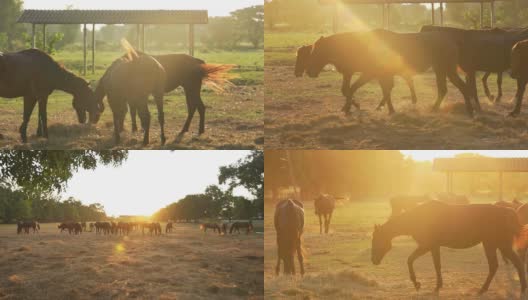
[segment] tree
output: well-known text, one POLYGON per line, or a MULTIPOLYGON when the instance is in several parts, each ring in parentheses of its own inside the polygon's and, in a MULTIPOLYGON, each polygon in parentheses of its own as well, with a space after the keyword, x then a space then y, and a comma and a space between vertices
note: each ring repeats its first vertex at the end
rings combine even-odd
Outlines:
POLYGON ((231 14, 235 19, 239 32, 243 32, 243 38, 244 38, 253 44, 254 48, 258 48, 260 44, 264 39, 264 5, 257 5, 237 10, 231 13, 231 14))
POLYGON ((264 198, 264 152, 256 150, 251 152, 248 156, 229 166, 224 166, 220 168, 219 183, 228 185, 231 192, 236 186, 241 186, 247 189, 255 198, 255 206, 258 210, 258 212, 263 212, 264 198))
POLYGON ((16 22, 22 11, 23 0, 2 0, 0 3, 0 49, 4 49, 13 50, 23 45, 24 43, 23 33, 24 31, 24 26, 16 22))
POLYGON ((67 151, 21 151, 10 150, 0 152, 0 183, 21 187, 26 193, 35 192, 36 194, 62 191, 68 181, 79 168, 86 169, 94 169, 99 164, 109 165, 108 164, 118 165, 127 159, 128 152, 124 151, 99 151, 89 150, 67 151))

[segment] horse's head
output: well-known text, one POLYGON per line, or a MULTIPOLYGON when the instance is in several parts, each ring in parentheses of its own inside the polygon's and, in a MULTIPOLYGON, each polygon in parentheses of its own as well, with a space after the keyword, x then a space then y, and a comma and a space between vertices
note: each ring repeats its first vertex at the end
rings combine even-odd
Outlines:
POLYGON ((387 233, 387 232, 383 230, 383 226, 375 225, 372 240, 371 260, 374 265, 380 265, 381 261, 385 255, 392 247, 392 241, 391 237, 387 233))
POLYGON ((307 67, 310 57, 312 50, 312 45, 306 45, 299 48, 298 47, 296 59, 295 69, 294 73, 296 77, 302 77, 307 67))
POLYGON ((72 101, 72 105, 76 112, 78 117, 79 123, 86 123, 87 117, 86 112, 89 116, 89 122, 93 124, 97 123, 100 117, 102 111, 100 105, 97 101, 94 93, 90 87, 88 82, 80 78, 75 78, 75 90, 74 97, 72 101))
POLYGON ((327 47, 325 41, 328 40, 321 36, 314 44, 306 67, 306 73, 312 78, 318 77, 323 68, 329 63, 327 47))

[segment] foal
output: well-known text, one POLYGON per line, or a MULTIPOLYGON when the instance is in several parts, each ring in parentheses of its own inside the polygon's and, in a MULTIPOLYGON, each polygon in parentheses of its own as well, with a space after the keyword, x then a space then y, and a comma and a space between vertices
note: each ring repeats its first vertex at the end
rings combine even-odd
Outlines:
POLYGON ((479 294, 486 292, 498 268, 497 249, 501 252, 503 256, 512 262, 518 273, 522 294, 527 287, 525 275, 519 258, 512 249, 512 245, 525 250, 526 246, 528 229, 522 227, 517 218, 515 212, 511 209, 488 204, 450 205, 437 201, 429 201, 390 219, 382 226, 375 225, 372 241, 372 264, 379 265, 384 255, 392 248, 392 239, 398 236, 406 235, 411 236, 418 243, 418 248, 409 256, 407 261, 410 277, 416 289, 420 290, 421 284, 416 279, 413 264, 416 259, 428 252, 432 253, 437 280, 436 291, 443 287, 440 260, 440 247, 446 247, 456 249, 463 249, 472 247, 482 243, 485 251, 489 266, 489 272, 486 280, 480 290, 479 294))

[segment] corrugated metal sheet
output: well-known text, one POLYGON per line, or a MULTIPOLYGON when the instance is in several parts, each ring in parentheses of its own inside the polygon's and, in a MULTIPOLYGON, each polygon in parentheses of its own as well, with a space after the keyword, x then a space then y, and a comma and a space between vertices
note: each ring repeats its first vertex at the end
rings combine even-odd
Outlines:
POLYGON ((496 172, 500 171, 507 172, 528 172, 528 158, 498 158, 477 157, 473 158, 438 158, 433 161, 433 170, 437 171, 468 172, 496 172))
POLYGON ((25 10, 17 21, 20 23, 48 24, 208 24, 208 14, 207 10, 25 10))

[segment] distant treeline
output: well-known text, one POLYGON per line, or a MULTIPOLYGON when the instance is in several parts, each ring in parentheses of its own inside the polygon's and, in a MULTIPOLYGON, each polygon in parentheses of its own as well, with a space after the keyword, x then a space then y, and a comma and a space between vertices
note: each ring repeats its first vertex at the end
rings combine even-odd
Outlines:
MULTIPOLYGON (((321 5, 319 0, 265 0, 266 29, 326 32, 332 30, 333 14, 333 5, 321 5)), ((430 4, 425 5, 419 4, 391 4, 390 9, 390 26, 392 30, 401 31, 417 31, 424 25, 431 25, 431 13, 430 4)), ((379 4, 357 4, 353 5, 342 5, 340 14, 342 30, 359 30, 366 27, 375 28, 382 28, 382 10, 379 4)), ((469 28, 480 28, 480 3, 444 3, 444 25, 469 28)), ((523 27, 528 25, 528 4, 524 1, 504 1, 495 3, 495 10, 496 26, 503 27, 523 27)), ((485 26, 490 26, 490 11, 489 4, 485 4, 483 21, 485 26)), ((440 11, 438 3, 435 7, 435 22, 439 24, 440 16, 440 11)))
POLYGON ((101 204, 96 203, 88 205, 84 205, 80 201, 70 197, 70 198, 64 201, 60 201, 52 197, 44 198, 30 197, 22 191, 12 190, 4 186, 0 186, 0 222, 5 223, 13 223, 20 220, 37 220, 40 222, 54 222, 77 221, 96 221, 105 220, 107 217, 101 204))
MULTIPOLYGON (((195 26, 196 41, 198 48, 207 49, 232 49, 240 47, 262 48, 264 37, 264 5, 258 5, 241 9, 231 12, 230 16, 222 17, 209 17, 209 24, 195 26)), ((23 0, 1 0, 0 5, 0 51, 10 51, 28 48, 30 44, 31 26, 27 24, 19 24, 15 22, 23 11, 23 0)), ((146 48, 160 50, 187 47, 188 39, 188 25, 146 25, 146 48)), ((80 25, 48 25, 47 30, 47 51, 52 52, 63 49, 73 49, 82 47, 82 34, 80 25)), ((107 50, 120 49, 120 39, 125 38, 133 44, 137 43, 136 25, 107 25, 96 31, 96 45, 99 50, 107 50)), ((41 26, 37 26, 37 45, 41 49, 42 41, 41 26)), ((73 7, 68 7, 64 9, 73 9, 73 7)))

